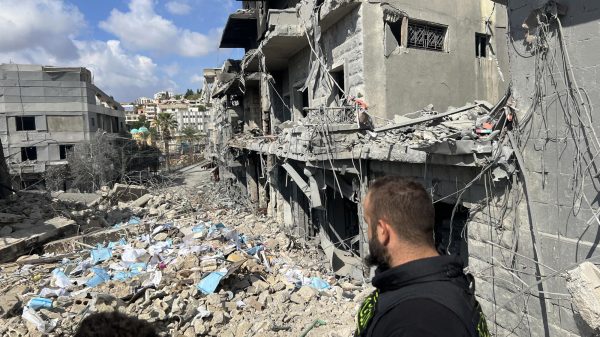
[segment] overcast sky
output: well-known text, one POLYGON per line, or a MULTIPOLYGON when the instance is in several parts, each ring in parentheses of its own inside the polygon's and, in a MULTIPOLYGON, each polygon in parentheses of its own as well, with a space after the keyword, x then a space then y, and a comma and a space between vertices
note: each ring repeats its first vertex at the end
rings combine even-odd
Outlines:
POLYGON ((23 63, 62 66, 85 66, 93 72, 95 84, 108 94, 123 102, 131 101, 140 96, 150 96, 161 89, 183 93, 186 88, 200 88, 203 68, 219 67, 226 58, 239 58, 244 54, 242 50, 219 49, 218 45, 228 14, 240 7, 241 2, 232 0, 9 0, 0 0, 0 63, 23 63))

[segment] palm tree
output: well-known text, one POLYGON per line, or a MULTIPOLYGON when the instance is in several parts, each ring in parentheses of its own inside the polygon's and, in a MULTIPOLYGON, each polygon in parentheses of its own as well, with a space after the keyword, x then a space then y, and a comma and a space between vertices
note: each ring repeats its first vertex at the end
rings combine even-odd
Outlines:
POLYGON ((194 143, 200 139, 200 136, 197 129, 191 126, 188 126, 181 130, 181 132, 183 136, 182 138, 189 144, 190 148, 190 155, 194 154, 193 153, 193 147, 194 143))
POLYGON ((171 170, 170 169, 169 162, 169 141, 171 138, 171 130, 176 129, 178 124, 176 120, 173 119, 173 114, 162 112, 157 115, 156 119, 154 119, 153 124, 158 130, 160 134, 165 147, 166 165, 167 171, 171 170))

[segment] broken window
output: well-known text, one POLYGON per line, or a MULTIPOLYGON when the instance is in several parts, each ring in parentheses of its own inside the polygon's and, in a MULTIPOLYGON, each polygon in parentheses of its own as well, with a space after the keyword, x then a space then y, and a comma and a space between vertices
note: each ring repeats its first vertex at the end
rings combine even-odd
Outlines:
POLYGON ((282 122, 288 121, 292 119, 290 107, 291 103, 290 102, 290 95, 288 94, 283 96, 283 100, 285 105, 283 109, 283 115, 282 122))
POLYGON ((59 148, 59 158, 62 160, 67 159, 67 154, 68 152, 72 152, 73 148, 73 145, 71 144, 67 145, 60 145, 59 148))
POLYGON ((407 46, 411 48, 426 49, 428 50, 443 51, 446 33, 447 28, 442 26, 434 25, 427 23, 408 21, 408 35, 407 46))
POLYGON ((309 99, 308 94, 308 90, 304 88, 304 91, 299 91, 299 88, 295 88, 294 93, 294 109, 297 115, 297 116, 306 117, 308 112, 303 109, 308 106, 309 99))
POLYGON ((385 56, 389 56, 397 47, 402 46, 401 34, 402 28, 402 20, 397 20, 399 21, 393 22, 385 21, 385 56))
MULTIPOLYGON (((302 93, 302 107, 309 107, 309 101, 308 90, 304 90, 302 93)), ((306 117, 307 112, 303 110, 303 116, 306 117)))
POLYGON ((458 205, 441 202, 434 203, 435 211, 435 219, 434 234, 436 249, 442 254, 458 255, 467 266, 468 258, 468 252, 466 226, 469 215, 469 209, 459 204, 458 205))
POLYGON ((341 100, 343 98, 343 94, 342 89, 343 91, 347 90, 345 88, 345 83, 344 78, 345 78, 343 65, 342 65, 335 70, 330 72, 334 80, 337 84, 332 85, 334 86, 333 91, 334 91, 337 98, 341 100), (341 87, 342 90, 340 90, 341 87))
POLYGON ((35 116, 17 116, 16 118, 15 116, 16 122, 16 130, 19 131, 31 131, 36 130, 35 116))
POLYGON ((490 36, 486 34, 476 33, 475 36, 475 49, 476 57, 479 58, 485 58, 487 57, 487 53, 490 37, 490 36))
POLYGON ((37 160, 37 149, 34 145, 33 147, 22 147, 21 150, 21 161, 33 160, 37 160))

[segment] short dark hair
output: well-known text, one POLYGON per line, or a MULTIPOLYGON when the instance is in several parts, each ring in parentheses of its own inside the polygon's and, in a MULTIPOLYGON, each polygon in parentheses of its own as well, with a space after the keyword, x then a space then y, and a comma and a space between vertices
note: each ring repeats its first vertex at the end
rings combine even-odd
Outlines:
POLYGON ((369 200, 368 207, 369 216, 373 222, 380 220, 385 220, 393 227, 398 235, 404 240, 411 242, 430 245, 434 245, 433 232, 435 217, 435 211, 430 196, 421 184, 406 178, 395 176, 387 176, 377 179, 369 186, 368 195, 369 200))
POLYGON ((160 337, 154 328, 149 322, 114 311, 110 312, 94 313, 85 318, 82 322, 74 337, 149 337, 160 337))

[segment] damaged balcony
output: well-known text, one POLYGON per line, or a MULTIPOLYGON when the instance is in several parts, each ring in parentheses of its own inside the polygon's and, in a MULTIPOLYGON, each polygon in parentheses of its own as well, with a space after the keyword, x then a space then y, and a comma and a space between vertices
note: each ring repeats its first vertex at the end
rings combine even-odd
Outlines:
POLYGON ((229 15, 226 25, 223 31, 219 47, 222 48, 243 48, 247 50, 257 47, 257 43, 256 39, 257 35, 257 21, 255 9, 247 9, 245 10, 239 10, 236 12, 229 15))
POLYGON ((267 25, 268 29, 261 44, 261 48, 266 60, 266 66, 268 70, 273 71, 285 69, 289 58, 298 52, 307 45, 307 38, 302 27, 300 26, 298 17, 295 9, 272 9, 268 11, 267 25))

